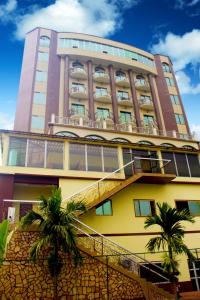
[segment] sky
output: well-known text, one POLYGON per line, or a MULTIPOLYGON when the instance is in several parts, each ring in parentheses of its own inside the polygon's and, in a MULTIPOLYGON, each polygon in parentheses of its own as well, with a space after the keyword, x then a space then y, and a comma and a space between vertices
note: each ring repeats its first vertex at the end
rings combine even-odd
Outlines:
POLYGON ((17 100, 18 89, 23 52, 25 33, 39 26, 52 29, 59 31, 69 31, 93 34, 99 36, 126 43, 153 53, 159 53, 169 55, 173 63, 184 105, 191 129, 197 133, 200 139, 200 0, 82 0, 0 0, 0 119, 0 128, 12 129, 17 100))

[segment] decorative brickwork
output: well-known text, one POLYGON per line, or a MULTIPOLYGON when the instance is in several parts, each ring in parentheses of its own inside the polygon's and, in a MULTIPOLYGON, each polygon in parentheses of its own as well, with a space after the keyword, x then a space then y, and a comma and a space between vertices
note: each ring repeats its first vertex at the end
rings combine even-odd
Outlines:
POLYGON ((13 236, 8 248, 6 259, 3 265, 0 269, 0 299, 5 300, 20 300, 24 299, 35 300, 41 300, 59 299, 63 300, 74 299, 108 299, 112 300, 131 299, 143 300, 148 299, 162 300, 173 299, 173 297, 168 297, 156 287, 142 280, 135 280, 126 274, 126 272, 121 272, 115 268, 111 267, 106 259, 102 258, 101 259, 92 257, 84 253, 83 264, 77 268, 74 267, 71 257, 67 256, 63 258, 63 266, 61 274, 53 281, 49 273, 47 263, 45 256, 36 264, 29 260, 28 251, 30 246, 38 236, 39 232, 28 232, 16 231, 13 236), (55 296, 57 293, 57 299, 55 296))

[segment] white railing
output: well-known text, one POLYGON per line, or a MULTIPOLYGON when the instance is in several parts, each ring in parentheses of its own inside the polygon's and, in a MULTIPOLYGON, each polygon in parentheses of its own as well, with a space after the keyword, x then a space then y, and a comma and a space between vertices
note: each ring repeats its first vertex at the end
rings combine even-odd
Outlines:
POLYGON ((157 278, 156 284, 165 283, 169 282, 169 279, 164 274, 164 270, 159 266, 145 259, 141 256, 132 252, 116 242, 103 235, 81 221, 73 217, 74 222, 73 226, 76 230, 78 234, 78 242, 83 246, 88 249, 93 253, 96 253, 96 255, 105 257, 106 256, 112 264, 119 265, 127 269, 137 275, 142 276, 140 272, 142 268, 147 272, 145 278, 151 281, 150 278, 152 275, 157 278))
POLYGON ((113 126, 106 126, 109 125, 105 123, 104 125, 99 121, 98 120, 94 121, 89 119, 83 122, 75 122, 73 118, 74 117, 64 117, 56 116, 52 113, 50 125, 51 124, 67 125, 72 126, 80 126, 84 128, 95 128, 119 131, 122 132, 129 132, 139 134, 140 134, 165 137, 181 139, 188 140, 195 140, 195 136, 192 134, 185 134, 184 137, 181 133, 174 131, 176 130, 170 131, 159 130, 158 128, 151 126, 146 126, 140 127, 134 126, 136 125, 131 122, 127 123, 127 126, 121 126, 121 124, 114 124, 113 122, 113 126))

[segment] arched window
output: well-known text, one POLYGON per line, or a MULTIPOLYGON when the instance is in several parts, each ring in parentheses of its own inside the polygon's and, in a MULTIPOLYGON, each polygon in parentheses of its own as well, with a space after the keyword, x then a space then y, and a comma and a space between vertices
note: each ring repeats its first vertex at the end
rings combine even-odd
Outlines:
POLYGON ((42 47, 49 47, 50 43, 50 38, 47 36, 41 36, 40 38, 39 45, 42 47))
POLYGON ((176 147, 172 144, 168 143, 163 143, 159 146, 167 147, 165 148, 169 148, 176 147))
POLYGON ((57 132, 56 135, 68 137, 73 137, 77 138, 80 137, 76 134, 68 131, 59 131, 61 132, 57 132))
POLYGON ((187 145, 183 145, 182 147, 183 149, 192 150, 196 150, 193 146, 187 145))
POLYGON ((102 137, 97 135, 89 135, 85 136, 85 138, 95 140, 104 140, 106 139, 102 137))
POLYGON ((78 68, 83 69, 84 66, 82 66, 84 65, 77 61, 75 62, 73 62, 72 65, 73 68, 78 68))
POLYGON ((122 80, 126 78, 126 75, 123 71, 119 70, 120 71, 116 71, 116 77, 117 79, 121 79, 122 80))
POLYGON ((136 82, 140 84, 141 85, 145 85, 146 82, 144 76, 140 75, 137 75, 136 78, 136 82))
POLYGON ((103 67, 99 66, 97 67, 95 67, 95 73, 105 74, 105 69, 103 67))
POLYGON ((122 138, 115 138, 111 140, 111 141, 123 143, 130 143, 130 141, 126 139, 122 138))
POLYGON ((155 145, 151 142, 144 140, 140 141, 139 140, 138 144, 143 145, 148 145, 152 146, 155 145))
POLYGON ((162 66, 164 72, 168 72, 169 73, 170 72, 170 68, 168 64, 164 62, 163 61, 162 66))

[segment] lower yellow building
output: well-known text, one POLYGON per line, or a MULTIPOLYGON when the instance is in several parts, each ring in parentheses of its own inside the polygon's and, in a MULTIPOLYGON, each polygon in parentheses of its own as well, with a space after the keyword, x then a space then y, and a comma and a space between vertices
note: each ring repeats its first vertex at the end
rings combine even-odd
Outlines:
MULTIPOLYGON (((85 199, 88 205, 88 212, 81 217, 82 221, 93 234, 97 231, 105 236, 105 240, 112 241, 119 247, 132 253, 137 254, 144 259, 143 263, 153 262, 160 265, 163 253, 149 254, 145 247, 150 238, 157 235, 159 228, 144 229, 144 222, 146 217, 156 213, 156 203, 166 202, 177 209, 188 208, 195 218, 195 224, 185 224, 185 242, 198 258, 199 253, 200 221, 200 181, 199 146, 197 142, 156 136, 147 136, 139 134, 128 134, 121 136, 117 132, 111 133, 107 131, 103 132, 101 136, 93 131, 91 136, 89 130, 81 128, 77 137, 77 132, 65 132, 65 134, 52 135, 0 130, 0 137, 0 219, 7 217, 12 223, 16 222, 31 208, 38 205, 39 197, 42 193, 46 196, 50 195, 53 186, 61 187, 63 198, 63 207, 69 199, 85 199)), ((200 275, 199 260, 190 264, 185 256, 180 256, 179 260, 181 273, 179 278, 182 291, 200 290, 200 275)))

